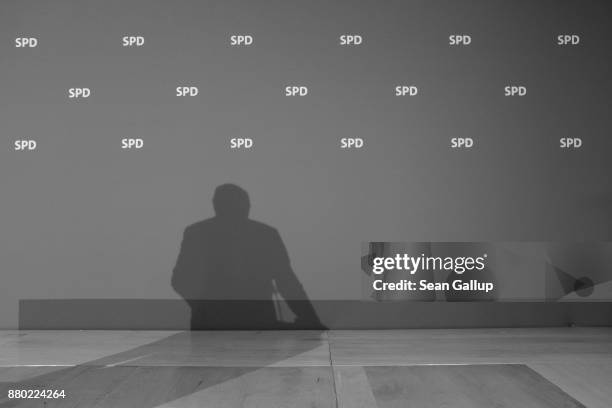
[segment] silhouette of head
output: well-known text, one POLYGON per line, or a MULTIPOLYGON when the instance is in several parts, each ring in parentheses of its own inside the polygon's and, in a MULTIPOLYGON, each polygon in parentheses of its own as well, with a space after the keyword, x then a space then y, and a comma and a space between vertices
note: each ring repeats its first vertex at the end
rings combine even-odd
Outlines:
POLYGON ((237 219, 244 219, 248 218, 250 207, 250 202, 248 194, 245 190, 234 184, 224 184, 216 187, 213 199, 213 205, 217 217, 237 219))

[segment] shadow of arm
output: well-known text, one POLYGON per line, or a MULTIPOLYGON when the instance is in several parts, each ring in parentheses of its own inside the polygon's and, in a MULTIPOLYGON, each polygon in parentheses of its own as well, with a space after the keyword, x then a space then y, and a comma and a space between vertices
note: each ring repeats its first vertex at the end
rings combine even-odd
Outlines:
POLYGON ((171 284, 175 291, 185 299, 191 299, 194 295, 194 274, 197 273, 197 248, 195 244, 195 241, 188 227, 183 235, 179 253, 172 275, 171 284))
POLYGON ((292 312, 296 315, 297 319, 295 323, 300 326, 312 328, 322 328, 323 326, 318 317, 301 283, 295 274, 291 266, 289 257, 285 246, 279 234, 275 230, 274 235, 274 250, 276 253, 271 258, 273 265, 271 266, 272 274, 279 292, 285 300, 292 312))

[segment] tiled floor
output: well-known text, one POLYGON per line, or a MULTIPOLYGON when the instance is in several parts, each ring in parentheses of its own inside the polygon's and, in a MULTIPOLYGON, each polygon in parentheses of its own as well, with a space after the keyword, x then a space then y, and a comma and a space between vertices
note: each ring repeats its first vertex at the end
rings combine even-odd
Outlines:
POLYGON ((221 332, 0 331, 0 407, 243 407, 380 407, 456 408, 503 407, 541 408, 574 407, 609 408, 612 404, 612 329, 569 328, 555 329, 344 331, 221 332), (66 389, 66 398, 55 400, 8 400, 8 389, 66 389))

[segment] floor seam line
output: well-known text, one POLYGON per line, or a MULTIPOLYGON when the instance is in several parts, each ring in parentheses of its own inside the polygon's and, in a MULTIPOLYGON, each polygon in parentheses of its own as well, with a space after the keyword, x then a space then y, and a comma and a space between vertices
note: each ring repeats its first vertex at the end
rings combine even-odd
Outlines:
POLYGON ((335 399, 335 408, 339 408, 339 405, 337 389, 336 384, 335 373, 332 356, 331 351, 331 343, 330 334, 328 330, 326 333, 326 337, 328 348, 329 363, 330 365, 332 380, 333 391, 335 399))

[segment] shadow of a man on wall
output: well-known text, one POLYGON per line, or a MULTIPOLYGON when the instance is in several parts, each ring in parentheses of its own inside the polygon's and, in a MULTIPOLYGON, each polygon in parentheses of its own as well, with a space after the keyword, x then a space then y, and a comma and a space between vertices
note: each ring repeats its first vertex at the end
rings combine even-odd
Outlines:
POLYGON ((247 191, 233 184, 225 184, 217 187, 212 200, 216 216, 190 225, 185 229, 178 258, 172 274, 172 286, 186 301, 191 309, 191 329, 319 329, 323 328, 301 284, 293 272, 286 248, 277 230, 267 225, 249 218, 250 202, 247 191), (294 320, 288 319, 287 310, 283 311, 286 304, 294 315, 294 320))

